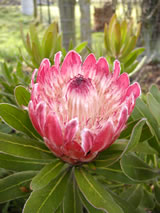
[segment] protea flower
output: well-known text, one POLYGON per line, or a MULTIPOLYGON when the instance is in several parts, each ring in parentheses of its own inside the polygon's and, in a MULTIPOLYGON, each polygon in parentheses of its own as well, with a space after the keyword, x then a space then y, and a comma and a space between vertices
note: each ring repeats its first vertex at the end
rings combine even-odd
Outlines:
POLYGON ((74 51, 70 51, 65 57, 61 67, 60 66, 60 58, 61 54, 59 51, 55 56, 55 65, 51 67, 48 59, 44 59, 41 64, 37 74, 36 83, 33 82, 37 71, 34 71, 32 78, 32 90, 31 99, 29 103, 29 114, 32 122, 35 128, 44 139, 45 143, 54 154, 63 160, 72 164, 77 164, 83 162, 87 162, 92 160, 96 157, 98 153, 107 148, 115 141, 125 127, 126 122, 132 111, 135 105, 136 99, 140 94, 140 88, 138 83, 130 84, 128 76, 126 73, 120 74, 120 63, 116 60, 114 64, 114 73, 110 72, 106 59, 101 57, 97 62, 94 55, 90 54, 82 64, 80 55, 74 51))

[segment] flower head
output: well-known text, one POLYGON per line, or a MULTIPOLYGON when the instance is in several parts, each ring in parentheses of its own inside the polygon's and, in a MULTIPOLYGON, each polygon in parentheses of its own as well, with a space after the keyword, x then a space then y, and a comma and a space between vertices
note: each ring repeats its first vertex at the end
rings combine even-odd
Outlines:
POLYGON ((74 51, 70 51, 66 56, 60 68, 60 58, 61 54, 59 51, 55 56, 55 65, 51 67, 48 59, 44 59, 41 64, 37 74, 36 83, 34 83, 35 71, 32 77, 32 90, 31 99, 29 103, 29 115, 34 126, 39 133, 44 139, 45 143, 54 154, 64 160, 72 164, 76 164, 82 162, 88 162, 95 158, 99 152, 109 147, 117 138, 125 127, 126 122, 132 111, 135 105, 136 99, 140 94, 140 88, 137 82, 131 85, 130 84, 128 74, 124 73, 120 75, 120 63, 116 60, 114 64, 114 69, 113 73, 109 72, 109 68, 106 59, 101 57, 97 62, 94 55, 90 54, 82 64, 80 55, 74 51))

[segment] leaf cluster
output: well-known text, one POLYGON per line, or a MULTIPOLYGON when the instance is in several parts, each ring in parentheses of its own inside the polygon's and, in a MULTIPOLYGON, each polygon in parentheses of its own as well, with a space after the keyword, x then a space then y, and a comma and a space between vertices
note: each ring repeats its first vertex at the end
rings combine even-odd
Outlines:
POLYGON ((140 22, 137 26, 137 28, 135 31, 133 24, 133 20, 128 21, 126 20, 121 21, 117 18, 116 14, 114 14, 111 19, 109 23, 110 24, 105 24, 104 33, 104 42, 107 58, 108 61, 111 67, 115 59, 118 59, 121 63, 121 72, 126 72, 131 75, 135 73, 141 68, 144 63, 146 59, 146 56, 143 57, 140 62, 137 60, 139 55, 143 53, 145 49, 141 47, 136 48, 136 44, 140 34, 141 25, 140 22))
MULTIPOLYGON (((58 30, 58 26, 56 22, 53 22, 53 23, 49 25, 47 29, 46 29, 42 38, 40 38, 38 31, 35 25, 31 23, 29 31, 25 37, 22 26, 21 29, 21 35, 23 42, 25 48, 29 56, 25 57, 22 53, 20 49, 20 53, 23 59, 28 66, 34 69, 39 67, 41 62, 44 58, 48 58, 50 60, 51 64, 54 64, 54 55, 59 51, 61 51, 64 58, 67 53, 67 52, 64 47, 63 49, 62 40, 62 34, 59 34, 58 30)), ((69 46, 69 50, 73 49, 79 53, 83 50, 84 50, 87 45, 87 42, 83 42, 74 47, 71 39, 69 46)))

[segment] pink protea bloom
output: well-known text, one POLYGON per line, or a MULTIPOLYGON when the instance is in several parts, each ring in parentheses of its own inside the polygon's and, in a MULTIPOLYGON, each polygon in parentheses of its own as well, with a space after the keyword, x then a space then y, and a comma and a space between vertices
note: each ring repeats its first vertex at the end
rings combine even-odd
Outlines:
POLYGON ((29 103, 29 114, 32 122, 35 128, 44 139, 45 143, 56 156, 69 163, 74 164, 91 161, 96 157, 98 153, 107 148, 115 141, 125 127, 126 122, 132 111, 135 105, 136 99, 140 94, 140 88, 138 83, 130 84, 127 72, 120 75, 120 63, 116 60, 114 64, 114 73, 109 72, 109 68, 106 59, 102 57, 97 61, 94 55, 90 54, 82 64, 80 55, 74 51, 70 51, 66 56, 60 68, 60 58, 61 54, 59 51, 55 56, 55 65, 51 67, 48 59, 44 59, 41 64, 37 74, 36 83, 34 81, 36 70, 33 74, 32 79, 32 90, 31 99, 29 103))

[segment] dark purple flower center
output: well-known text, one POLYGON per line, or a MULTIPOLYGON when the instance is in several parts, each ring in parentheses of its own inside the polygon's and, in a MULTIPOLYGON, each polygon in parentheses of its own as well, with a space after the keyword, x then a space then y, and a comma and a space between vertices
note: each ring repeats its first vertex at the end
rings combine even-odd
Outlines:
POLYGON ((68 90, 67 92, 72 93, 72 92, 80 94, 85 95, 89 93, 92 88, 93 90, 93 86, 91 82, 91 79, 87 78, 84 78, 82 75, 78 74, 78 75, 74 77, 74 78, 69 81, 68 90))

